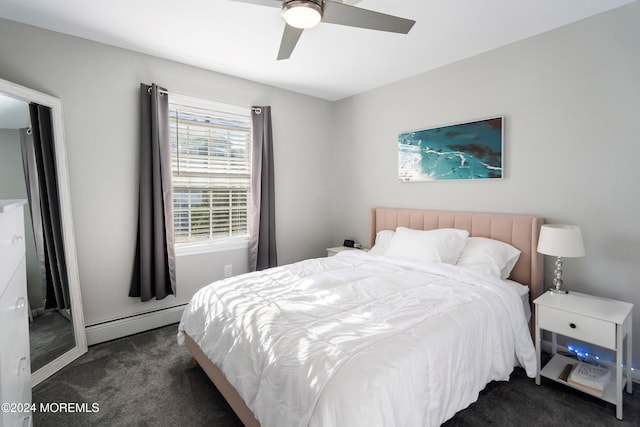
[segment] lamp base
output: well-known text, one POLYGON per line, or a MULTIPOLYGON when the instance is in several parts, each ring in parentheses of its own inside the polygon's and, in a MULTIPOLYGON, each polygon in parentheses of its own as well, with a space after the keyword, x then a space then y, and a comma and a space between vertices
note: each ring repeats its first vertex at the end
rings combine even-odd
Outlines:
POLYGON ((555 265, 555 272, 554 270, 555 277, 553 281, 554 287, 549 289, 552 293, 559 294, 568 294, 569 292, 568 290, 562 289, 563 281, 562 277, 563 273, 562 269, 563 263, 562 257, 557 257, 555 265))

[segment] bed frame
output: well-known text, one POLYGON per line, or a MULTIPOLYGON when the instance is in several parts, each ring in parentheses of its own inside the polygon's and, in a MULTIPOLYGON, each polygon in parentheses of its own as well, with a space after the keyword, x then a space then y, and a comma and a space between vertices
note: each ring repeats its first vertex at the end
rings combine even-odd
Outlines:
POLYGON ((210 361, 204 353, 191 337, 185 334, 185 345, 191 351, 195 363, 199 364, 211 380, 241 421, 247 427, 258 427, 261 425, 251 410, 247 406, 239 394, 226 378, 223 373, 214 363, 210 361))
MULTIPOLYGON (((485 237, 506 242, 519 249, 522 253, 510 276, 511 279, 528 286, 530 290, 530 302, 543 293, 543 268, 542 255, 538 254, 536 249, 541 226, 545 220, 539 217, 520 215, 458 212, 384 208, 373 208, 371 214, 370 243, 374 245, 376 233, 382 230, 394 230, 400 226, 414 229, 427 230, 442 228, 455 228, 467 230, 472 237, 485 237)), ((196 363, 200 365, 245 426, 250 427, 260 427, 259 422, 235 389, 216 365, 212 363, 193 340, 185 333, 185 345, 191 352, 196 363)), ((532 317, 530 324, 530 331, 535 321, 532 317)))

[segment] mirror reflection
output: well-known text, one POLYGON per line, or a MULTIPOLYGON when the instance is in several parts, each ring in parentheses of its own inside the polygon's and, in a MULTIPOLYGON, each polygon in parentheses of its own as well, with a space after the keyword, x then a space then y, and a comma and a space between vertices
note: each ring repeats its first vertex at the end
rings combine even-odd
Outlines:
MULTIPOLYGON (((0 93, 0 199, 24 199, 29 201, 24 217, 27 273, 27 289, 29 308, 29 334, 31 361, 31 372, 47 371, 47 376, 54 372, 46 367, 54 361, 59 365, 65 355, 78 347, 74 325, 78 326, 82 317, 81 308, 72 306, 63 234, 64 218, 58 197, 55 151, 51 109, 35 103, 31 103, 0 93), (80 319, 73 320, 76 310, 80 319)), ((84 334, 84 327, 78 333, 84 334)), ((86 340, 84 346, 86 352, 86 340)))

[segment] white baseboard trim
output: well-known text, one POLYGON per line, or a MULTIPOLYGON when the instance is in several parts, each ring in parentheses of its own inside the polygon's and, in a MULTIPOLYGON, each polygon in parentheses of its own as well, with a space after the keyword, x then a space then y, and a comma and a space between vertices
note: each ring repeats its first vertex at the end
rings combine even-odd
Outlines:
MULTIPOLYGON (((632 370, 632 382, 640 384, 640 369, 632 367, 631 372, 632 370)), ((551 355, 552 348, 552 344, 550 341, 542 340, 542 345, 541 350, 551 355)), ((615 369, 615 363, 611 361, 605 360, 600 360, 600 364, 601 363, 611 369, 615 369)), ((566 346, 558 344, 556 349, 560 352, 569 352, 566 346)))
POLYGON ((88 345, 92 345, 107 341, 138 333, 179 322, 186 304, 150 312, 144 313, 85 327, 88 345))

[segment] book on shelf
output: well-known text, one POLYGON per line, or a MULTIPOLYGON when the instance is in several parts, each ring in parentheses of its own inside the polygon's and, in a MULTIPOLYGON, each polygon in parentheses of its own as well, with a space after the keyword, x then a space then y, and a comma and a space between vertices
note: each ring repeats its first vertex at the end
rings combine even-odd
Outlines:
POLYGON ((581 362, 577 362, 571 369, 566 381, 568 383, 600 396, 604 396, 604 391, 611 378, 611 373, 608 368, 593 365, 581 362))
POLYGON ((562 370, 558 378, 559 379, 567 383, 569 375, 573 369, 575 365, 570 363, 568 363, 562 370))

